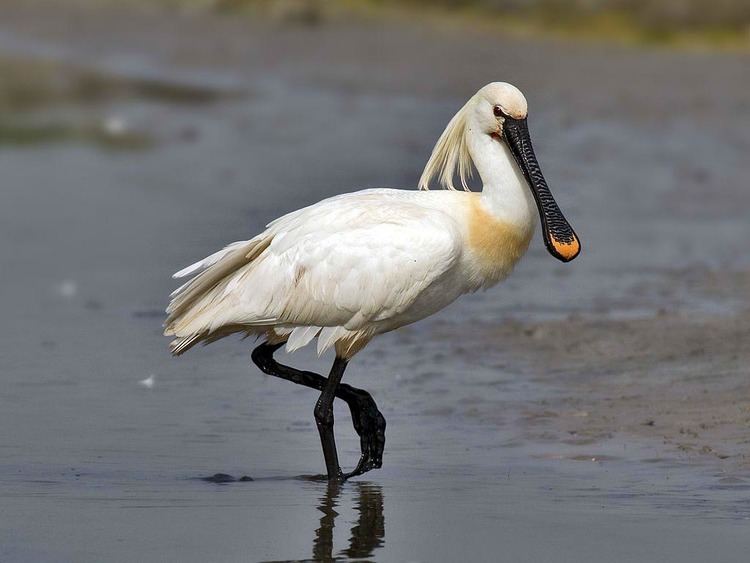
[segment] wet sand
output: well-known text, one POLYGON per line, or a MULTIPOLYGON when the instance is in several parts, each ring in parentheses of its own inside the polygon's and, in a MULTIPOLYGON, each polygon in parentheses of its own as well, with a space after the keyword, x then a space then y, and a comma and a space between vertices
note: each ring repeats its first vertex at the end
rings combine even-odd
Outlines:
MULTIPOLYGON (((37 107, 17 113, 21 123, 65 124, 68 133, 21 143, 0 134, 0 230, 3 390, 0 397, 0 559, 4 561, 261 561, 357 559, 384 561, 738 561, 750 546, 746 520, 750 515, 748 346, 750 335, 750 233, 748 64, 747 56, 598 47, 370 22, 333 22, 311 27, 191 14, 175 17, 110 9, 82 14, 9 4, 0 23, 0 57, 29 71, 29 63, 51 57, 68 82, 37 107), (580 260, 563 266, 547 255, 538 239, 511 279, 494 290, 466 297, 435 318, 380 338, 353 362, 346 380, 371 391, 388 421, 384 467, 336 490, 309 476, 323 469, 309 391, 262 375, 250 364, 248 343, 229 340, 171 359, 159 329, 173 271, 229 241, 246 238, 281 213, 336 193, 378 185, 414 187, 430 147, 455 108, 479 86, 495 78, 515 82, 529 94, 532 133, 548 182, 586 246, 580 260), (219 472, 255 480, 217 485, 198 479, 219 472), (148 143, 110 143, 125 130, 148 143), (102 76, 94 98, 81 73, 102 76)), ((354 464, 359 446, 344 407, 337 411, 337 435, 345 464, 354 464)), ((331 359, 303 351, 288 360, 293 364, 325 372, 331 359)))

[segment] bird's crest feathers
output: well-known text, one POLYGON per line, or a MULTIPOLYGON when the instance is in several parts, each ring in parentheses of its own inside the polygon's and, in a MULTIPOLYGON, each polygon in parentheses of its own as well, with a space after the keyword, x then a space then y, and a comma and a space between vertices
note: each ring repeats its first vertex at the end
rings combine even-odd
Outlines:
POLYGON ((453 183, 454 176, 458 175, 461 185, 465 191, 470 191, 468 185, 468 179, 472 177, 473 169, 473 163, 469 151, 467 139, 467 114, 474 105, 476 96, 474 96, 454 115, 439 138, 420 178, 418 186, 420 190, 429 190, 429 184, 433 178, 437 178, 444 189, 456 190, 453 183))

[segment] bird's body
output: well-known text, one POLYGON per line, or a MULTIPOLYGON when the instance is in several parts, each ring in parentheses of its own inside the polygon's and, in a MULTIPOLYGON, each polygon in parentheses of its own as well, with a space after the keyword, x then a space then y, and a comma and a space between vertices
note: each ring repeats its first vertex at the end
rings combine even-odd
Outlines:
POLYGON ((220 252, 184 270, 185 275, 203 270, 201 275, 175 293, 169 325, 176 338, 173 347, 178 354, 200 340, 236 332, 267 335, 271 341, 287 341, 287 351, 295 350, 317 338, 319 354, 334 344, 340 356, 351 357, 374 336, 422 319, 444 308, 462 294, 491 286, 505 277, 525 251, 534 229, 531 220, 516 224, 496 215, 481 194, 469 192, 371 189, 333 197, 275 220, 263 233, 248 241, 236 242, 220 252), (214 285, 213 278, 220 276, 222 281, 214 285))
POLYGON ((237 242, 175 274, 175 277, 195 276, 172 294, 164 333, 175 337, 170 347, 176 356, 200 341, 209 342, 236 332, 265 337, 265 342, 252 357, 265 372, 323 390, 316 413, 330 478, 340 475, 331 431, 321 420, 333 422, 330 407, 334 395, 348 401, 364 448, 356 474, 378 466, 383 444, 373 437, 385 429, 363 396, 370 394, 338 383, 346 363, 375 336, 428 317, 466 293, 494 285, 506 277, 526 251, 534 231, 536 209, 540 213, 546 245, 552 254, 565 262, 574 258, 580 249, 577 238, 553 201, 532 151, 525 122, 526 103, 521 93, 509 84, 493 83, 480 90, 454 117, 439 140, 420 180, 420 190, 372 189, 335 196, 286 215, 270 223, 265 231, 250 240, 237 242), (337 359, 329 379, 276 364, 271 355, 284 342, 290 353, 316 339, 319 354, 334 346, 337 359), (452 190, 453 173, 458 172, 464 188, 473 163, 482 178, 482 193, 452 190), (439 175, 447 191, 426 191, 431 178, 439 175))

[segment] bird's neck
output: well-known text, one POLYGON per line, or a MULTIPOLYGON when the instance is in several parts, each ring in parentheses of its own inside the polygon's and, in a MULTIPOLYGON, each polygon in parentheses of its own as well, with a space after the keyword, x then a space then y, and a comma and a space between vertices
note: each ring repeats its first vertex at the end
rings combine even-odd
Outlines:
POLYGON ((467 140, 470 154, 483 183, 481 199, 484 208, 496 219, 523 229, 533 230, 535 223, 535 205, 532 194, 522 173, 505 142, 485 134, 473 134, 467 140))

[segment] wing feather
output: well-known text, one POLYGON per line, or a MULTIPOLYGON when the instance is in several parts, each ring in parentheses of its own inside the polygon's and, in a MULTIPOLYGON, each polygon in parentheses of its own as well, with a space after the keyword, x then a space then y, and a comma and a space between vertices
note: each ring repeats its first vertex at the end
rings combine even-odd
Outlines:
POLYGON ((367 323, 386 320, 407 310, 421 293, 455 264, 461 253, 461 239, 453 220, 442 212, 403 202, 381 202, 375 209, 358 200, 345 209, 338 207, 335 218, 315 212, 316 218, 301 214, 285 230, 276 234, 257 267, 233 285, 233 289, 241 292, 241 309, 247 317, 262 309, 265 317, 274 317, 280 322, 301 326, 361 328, 367 323), (268 293, 257 290, 268 284, 268 293), (269 284, 261 282, 270 279, 275 280, 269 284))
POLYGON ((458 262, 462 248, 460 231, 451 216, 437 209, 420 204, 415 195, 425 193, 394 190, 368 190, 334 197, 282 217, 270 223, 266 231, 252 240, 235 243, 176 274, 196 276, 178 289, 168 310, 167 332, 193 344, 197 333, 202 338, 228 327, 276 327, 290 334, 289 349, 304 346, 317 336, 320 349, 325 349, 347 332, 368 329, 375 323, 387 321, 409 309, 423 292, 444 275, 458 262))

